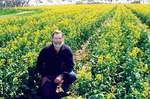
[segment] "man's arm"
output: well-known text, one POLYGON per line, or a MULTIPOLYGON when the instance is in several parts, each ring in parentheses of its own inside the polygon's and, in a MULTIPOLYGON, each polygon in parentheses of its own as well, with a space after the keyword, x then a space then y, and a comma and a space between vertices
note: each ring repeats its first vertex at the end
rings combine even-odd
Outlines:
POLYGON ((64 73, 68 73, 72 71, 73 69, 74 64, 72 50, 70 49, 69 48, 66 52, 66 57, 64 67, 64 73))
POLYGON ((73 59, 73 55, 71 49, 67 49, 65 52, 65 59, 63 69, 63 73, 57 76, 54 81, 56 83, 60 83, 58 84, 63 83, 63 80, 69 77, 69 71, 70 73, 73 69, 74 64, 73 59))
POLYGON ((41 87, 42 86, 46 83, 44 82, 51 81, 47 78, 46 74, 45 67, 45 60, 44 62, 45 57, 46 53, 45 55, 45 51, 43 48, 39 55, 37 59, 37 69, 38 73, 40 73, 42 77, 41 87))
POLYGON ((46 76, 45 71, 44 72, 45 69, 45 65, 44 60, 45 56, 44 58, 45 54, 45 50, 43 49, 42 49, 37 59, 37 65, 36 66, 38 73, 40 73, 42 77, 46 76))

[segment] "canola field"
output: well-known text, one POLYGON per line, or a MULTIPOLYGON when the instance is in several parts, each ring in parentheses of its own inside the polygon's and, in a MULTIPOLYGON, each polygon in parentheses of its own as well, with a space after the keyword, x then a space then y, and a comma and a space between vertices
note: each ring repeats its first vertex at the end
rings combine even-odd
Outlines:
POLYGON ((65 43, 69 45, 73 49, 75 64, 74 69, 77 74, 77 78, 76 82, 72 85, 70 89, 71 95, 62 99, 131 99, 135 98, 140 99, 146 99, 150 98, 150 9, 150 5, 146 4, 125 4, 127 5, 119 4, 84 4, 82 5, 40 6, 36 7, 20 7, 9 9, 4 10, 0 10, 0 99, 12 99, 16 98, 31 99, 40 99, 37 94, 40 82, 40 76, 33 71, 35 70, 37 57, 41 49, 48 44, 51 43, 51 34, 54 30, 58 29, 64 32, 65 38, 65 43))

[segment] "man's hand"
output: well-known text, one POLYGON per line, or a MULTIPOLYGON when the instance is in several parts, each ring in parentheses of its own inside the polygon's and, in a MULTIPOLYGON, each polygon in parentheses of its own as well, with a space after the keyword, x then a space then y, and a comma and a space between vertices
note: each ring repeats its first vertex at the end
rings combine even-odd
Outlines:
POLYGON ((46 76, 42 78, 42 81, 41 85, 43 86, 47 81, 50 82, 52 80, 49 80, 46 76))
POLYGON ((57 76, 54 81, 55 83, 59 84, 63 83, 64 79, 63 81, 63 75, 61 74, 57 76))

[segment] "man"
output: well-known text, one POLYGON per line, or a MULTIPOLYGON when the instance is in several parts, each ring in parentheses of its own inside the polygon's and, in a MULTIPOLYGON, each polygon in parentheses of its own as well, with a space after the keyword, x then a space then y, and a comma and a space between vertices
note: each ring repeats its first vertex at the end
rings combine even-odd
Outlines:
POLYGON ((52 33, 52 44, 47 46, 41 50, 41 51, 38 57, 37 62, 37 69, 39 73, 40 73, 42 77, 41 86, 42 99, 61 99, 61 96, 64 91, 65 94, 68 90, 70 84, 71 85, 76 79, 76 75, 73 71, 73 66, 74 64, 73 59, 73 55, 71 50, 70 47, 65 44, 64 43, 64 36, 62 32, 57 30, 52 33), (57 90, 61 87, 63 89, 59 90, 57 90))

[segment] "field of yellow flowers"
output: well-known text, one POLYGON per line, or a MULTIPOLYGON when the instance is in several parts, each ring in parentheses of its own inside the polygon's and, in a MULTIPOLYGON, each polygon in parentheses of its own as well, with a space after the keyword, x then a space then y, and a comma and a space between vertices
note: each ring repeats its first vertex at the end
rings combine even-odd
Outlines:
POLYGON ((89 40, 86 50, 87 55, 81 59, 75 61, 75 70, 77 74, 77 80, 71 88, 72 95, 63 99, 101 99, 129 98, 133 98, 144 99, 150 97, 150 41, 148 37, 150 32, 150 16, 149 5, 126 5, 104 4, 99 5, 97 4, 85 5, 73 5, 53 6, 25 7, 21 7, 15 8, 15 10, 38 11, 38 13, 34 12, 33 14, 14 15, 5 17, 0 17, 0 98, 12 98, 39 99, 38 94, 39 81, 40 77, 39 75, 35 74, 34 70, 36 63, 36 59, 39 52, 42 48, 51 42, 51 33, 56 29, 63 31, 65 35, 65 43, 69 45, 73 50, 74 53, 82 48, 86 41, 89 40))

